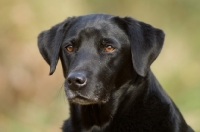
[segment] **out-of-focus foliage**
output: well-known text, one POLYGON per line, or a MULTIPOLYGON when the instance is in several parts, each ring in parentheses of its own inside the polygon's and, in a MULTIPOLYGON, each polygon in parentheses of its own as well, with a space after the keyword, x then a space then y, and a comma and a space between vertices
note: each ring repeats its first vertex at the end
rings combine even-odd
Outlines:
POLYGON ((14 0, 0 0, 0 132, 60 132, 63 120, 67 118, 69 113, 68 106, 63 90, 63 78, 60 63, 57 67, 57 70, 53 76, 48 76, 49 67, 38 52, 37 45, 37 35, 43 30, 48 29, 53 25, 63 20, 67 17, 81 15, 91 13, 106 13, 123 16, 132 16, 139 20, 143 21, 164 30, 166 34, 165 43, 163 50, 158 58, 152 66, 153 71, 162 85, 178 106, 183 114, 186 120, 196 131, 200 131, 200 62, 200 32, 199 28, 200 20, 200 0, 165 0, 167 1, 155 0, 144 1, 128 0, 124 1, 120 0, 14 0))

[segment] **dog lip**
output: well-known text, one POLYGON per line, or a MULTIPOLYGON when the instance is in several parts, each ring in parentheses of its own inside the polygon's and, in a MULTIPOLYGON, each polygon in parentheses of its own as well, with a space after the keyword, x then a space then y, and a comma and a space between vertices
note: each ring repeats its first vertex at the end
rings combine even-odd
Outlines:
POLYGON ((68 97, 69 100, 73 100, 78 99, 88 101, 92 101, 93 99, 88 98, 77 94, 71 97, 68 97))
POLYGON ((93 99, 91 99, 78 95, 71 98, 68 98, 69 101, 75 103, 83 105, 87 105, 94 104, 98 103, 98 101, 93 99))
POLYGON ((97 98, 93 98, 83 95, 77 91, 66 90, 67 99, 71 102, 83 105, 86 105, 99 103, 99 99, 97 98))
POLYGON ((68 98, 71 100, 76 99, 87 100, 91 100, 82 96, 77 95, 71 98, 68 98))
POLYGON ((87 97, 82 95, 78 92, 77 91, 65 90, 66 95, 69 101, 70 100, 78 99, 85 100, 92 100, 88 98, 87 97))
POLYGON ((73 91, 69 89, 66 87, 65 88, 65 92, 67 99, 71 102, 83 105, 95 104, 100 103, 106 103, 108 100, 108 98, 105 99, 101 99, 96 96, 95 97, 95 98, 81 94, 80 91, 73 91))

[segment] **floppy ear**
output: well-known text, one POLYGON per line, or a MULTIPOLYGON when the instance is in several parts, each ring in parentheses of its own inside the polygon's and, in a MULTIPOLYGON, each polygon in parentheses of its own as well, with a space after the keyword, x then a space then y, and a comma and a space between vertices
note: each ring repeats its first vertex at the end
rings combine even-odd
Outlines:
POLYGON ((50 66, 50 71, 49 75, 52 75, 54 72, 59 59, 59 55, 60 47, 62 43, 67 30, 67 28, 72 22, 72 18, 69 18, 63 22, 58 24, 54 26, 49 30, 44 31, 39 34, 38 39, 38 47, 40 52, 44 59, 50 66))
POLYGON ((134 20, 134 19, 129 17, 125 17, 124 19, 126 24, 126 29, 129 37, 131 48, 132 58, 133 66, 135 70, 139 75, 144 77, 150 69, 150 66, 155 59, 156 59, 160 52, 162 48, 164 40, 165 35, 163 31, 159 29, 155 28, 148 24, 134 20))

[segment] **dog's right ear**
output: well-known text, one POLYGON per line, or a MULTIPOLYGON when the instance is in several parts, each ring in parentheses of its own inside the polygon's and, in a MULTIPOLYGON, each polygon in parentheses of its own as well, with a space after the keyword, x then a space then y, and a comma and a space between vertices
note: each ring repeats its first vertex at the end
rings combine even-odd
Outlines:
POLYGON ((40 52, 44 59, 50 66, 50 71, 49 75, 52 75, 54 72, 59 59, 59 55, 60 47, 63 41, 65 35, 69 26, 70 26, 74 19, 75 18, 69 18, 63 22, 58 24, 54 26, 49 30, 46 30, 40 33, 38 37, 38 47, 40 52))

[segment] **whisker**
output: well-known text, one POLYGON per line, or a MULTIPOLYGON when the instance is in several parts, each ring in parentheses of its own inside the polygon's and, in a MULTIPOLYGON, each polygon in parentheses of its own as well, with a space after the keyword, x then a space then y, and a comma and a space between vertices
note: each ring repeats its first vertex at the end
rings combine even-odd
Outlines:
POLYGON ((67 103, 67 100, 64 89, 64 85, 63 83, 61 87, 60 85, 59 91, 58 89, 56 96, 55 94, 55 98, 58 98, 59 96, 59 100, 60 98, 62 102, 64 100, 65 103, 67 103))

